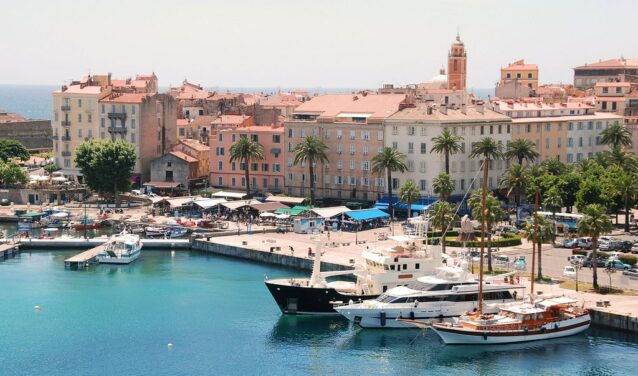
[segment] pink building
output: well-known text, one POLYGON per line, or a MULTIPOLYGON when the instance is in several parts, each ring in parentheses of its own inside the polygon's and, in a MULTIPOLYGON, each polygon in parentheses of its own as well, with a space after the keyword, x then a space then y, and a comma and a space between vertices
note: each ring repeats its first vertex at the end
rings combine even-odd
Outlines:
POLYGON ((230 148, 242 137, 249 137, 263 146, 264 159, 259 161, 252 161, 250 167, 250 185, 252 190, 256 192, 264 192, 277 193, 283 191, 284 176, 283 169, 283 141, 284 127, 280 125, 274 126, 263 126, 231 127, 219 129, 211 142, 210 171, 210 182, 212 186, 243 190, 246 186, 243 162, 230 162, 230 148))

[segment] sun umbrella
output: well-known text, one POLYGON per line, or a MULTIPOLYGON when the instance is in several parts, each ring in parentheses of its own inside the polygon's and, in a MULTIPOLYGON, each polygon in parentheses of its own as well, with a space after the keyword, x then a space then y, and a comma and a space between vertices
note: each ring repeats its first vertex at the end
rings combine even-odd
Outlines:
POLYGON ((277 217, 277 215, 273 213, 267 212, 265 212, 260 214, 260 217, 264 218, 271 217, 277 217))

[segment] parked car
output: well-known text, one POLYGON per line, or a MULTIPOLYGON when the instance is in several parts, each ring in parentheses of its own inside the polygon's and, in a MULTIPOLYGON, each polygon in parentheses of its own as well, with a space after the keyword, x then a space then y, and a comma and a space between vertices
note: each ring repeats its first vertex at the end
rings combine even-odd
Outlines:
POLYGON ((577 246, 581 248, 588 249, 592 248, 592 242, 591 238, 587 237, 582 237, 584 238, 578 238, 577 241, 577 246))
POLYGON ((563 272, 563 276, 566 277, 571 278, 575 278, 577 272, 575 267, 570 265, 569 266, 565 266, 563 272))
POLYGON ((496 255, 498 256, 493 256, 496 264, 501 265, 505 265, 505 266, 509 265, 509 257, 504 255, 496 255))
MULTIPOLYGON (((591 267, 592 265, 592 260, 589 258, 582 263, 583 267, 591 267)), ((606 262, 605 260, 597 259, 597 267, 605 267, 606 262)))
POLYGON ((632 277, 638 277, 638 269, 634 268, 633 268, 626 270, 621 274, 626 275, 632 277))
POLYGON ((625 264, 618 260, 610 260, 612 261, 608 261, 605 263, 605 267, 608 268, 615 269, 628 270, 630 269, 630 265, 625 264))
POLYGON ((608 256, 609 256, 608 260, 616 260, 620 258, 623 254, 622 252, 614 251, 610 252, 608 252, 608 256))
POLYGON ((556 245, 557 247, 566 248, 573 248, 577 247, 577 239, 561 238, 558 242, 557 240, 556 245))
POLYGON ((518 256, 514 263, 514 269, 519 270, 524 270, 526 269, 526 265, 525 256, 518 256))
POLYGON ((580 264, 582 265, 586 259, 587 258, 583 255, 573 255, 571 256, 570 256, 566 259, 572 264, 580 264))
POLYGON ((0 198, 0 206, 8 206, 10 205, 10 201, 6 198, 2 198, 1 200, 0 198))

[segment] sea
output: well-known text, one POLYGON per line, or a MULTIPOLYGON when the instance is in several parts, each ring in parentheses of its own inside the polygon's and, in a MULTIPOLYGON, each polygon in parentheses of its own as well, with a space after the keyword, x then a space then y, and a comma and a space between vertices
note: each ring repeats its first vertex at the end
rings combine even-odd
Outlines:
POLYGON ((593 327, 583 334, 562 339, 517 345, 479 346, 444 346, 433 332, 418 330, 366 330, 355 327, 341 317, 307 317, 282 315, 263 283, 264 279, 308 275, 301 271, 191 251, 145 250, 137 261, 127 266, 96 265, 80 271, 64 269, 64 260, 78 251, 24 250, 21 254, 0 263, 0 376, 45 375, 51 376, 92 375, 410 375, 633 375, 638 367, 638 336, 593 327))
MULTIPOLYGON (((51 119, 52 109, 52 100, 51 93, 59 88, 59 86, 45 85, 0 85, 0 111, 5 111, 20 114, 28 118, 35 119, 51 119)), ((294 90, 294 88, 266 87, 210 87, 206 89, 213 91, 227 92, 264 93, 275 93, 279 91, 285 91, 294 90)), ((354 92, 362 89, 360 88, 322 88, 319 87, 307 89, 310 95, 316 94, 333 93, 354 92)), ((494 95, 494 89, 479 88, 477 89, 469 89, 478 97, 483 99, 494 95)), ((160 88, 160 91, 164 91, 168 88, 160 88)))

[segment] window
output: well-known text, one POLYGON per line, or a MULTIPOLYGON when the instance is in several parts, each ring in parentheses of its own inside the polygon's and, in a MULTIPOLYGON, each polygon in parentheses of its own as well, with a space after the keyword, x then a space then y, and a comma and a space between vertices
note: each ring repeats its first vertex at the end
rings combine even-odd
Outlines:
POLYGON ((233 177, 231 179, 231 186, 234 186, 232 187, 236 186, 236 179, 237 178, 233 177))
POLYGON ((410 154, 414 153, 414 144, 413 142, 409 142, 408 145, 408 153, 410 154))
POLYGON ((291 128, 289 128, 288 131, 288 137, 290 138, 294 137, 294 130, 291 128))
POLYGON ((78 117, 78 123, 82 123, 82 114, 80 114, 82 113, 78 114, 77 119, 78 117))
POLYGON ((415 127, 413 126, 409 126, 408 129, 408 135, 412 136, 415 135, 415 127))
POLYGON ((578 122, 578 130, 582 130, 584 129, 583 124, 582 122, 578 122))
POLYGON ((581 161, 583 157, 583 154, 581 153, 577 153, 577 162, 581 161))
POLYGON ((573 163, 573 154, 569 153, 567 155, 567 163, 573 163))
POLYGON ((569 131, 573 131, 574 127, 574 126, 573 122, 569 122, 568 125, 568 129, 569 131))
POLYGON ((369 171, 370 169, 370 162, 368 161, 363 161, 362 164, 362 170, 365 171, 369 171))
POLYGON ((262 166, 262 172, 268 172, 269 170, 269 164, 267 163, 262 163, 261 168, 262 166))
POLYGON ((272 138, 272 142, 276 144, 280 143, 280 135, 273 135, 272 138))
POLYGON ((588 121, 588 130, 593 130, 594 124, 591 120, 589 123, 588 121))
POLYGON ((350 176, 349 179, 349 185, 356 185, 356 176, 350 176))
POLYGON ((521 77, 521 73, 517 73, 516 75, 518 76, 516 77, 520 79, 521 77))
POLYGON ((377 148, 377 154, 379 154, 383 153, 383 151, 384 147, 382 146, 381 146, 377 148))
POLYGON ((251 163, 251 171, 258 171, 259 166, 258 163, 251 163))
POLYGON ((583 138, 581 137, 579 137, 578 144, 579 147, 583 147, 583 138))
MULTIPOLYGON (((426 129, 428 128, 424 127, 421 127, 420 135, 422 136, 426 136, 426 129)), ((464 127, 463 130, 465 129, 464 127)))
POLYGON ((222 171, 223 169, 223 161, 218 161, 218 171, 222 171))
POLYGON ((82 105, 82 99, 78 99, 77 102, 78 107, 80 107, 81 109, 82 105))
POLYGON ((398 128, 397 126, 393 126, 392 129, 392 135, 398 135, 398 128))
POLYGON ((426 172, 426 166, 427 166, 425 161, 420 161, 419 164, 419 172, 424 173, 426 172))
POLYGON ((370 132, 368 131, 362 131, 362 139, 368 141, 366 140, 370 140, 370 132))
POLYGON ((532 77, 532 73, 528 73, 528 78, 531 79, 532 77))
POLYGON ((134 129, 135 129, 136 125, 136 121, 135 119, 131 119, 131 128, 134 129))
POLYGON ((82 136, 82 128, 78 128, 78 137, 81 138, 82 136))
POLYGON ((300 130, 300 137, 303 138, 305 137, 305 130, 306 129, 302 128, 300 130))
POLYGON ((426 154, 426 143, 421 143, 420 146, 420 150, 421 154, 426 154))
POLYGON ((341 139, 342 137, 342 130, 338 129, 336 132, 336 137, 337 139, 341 139))
POLYGON ((268 180, 267 178, 263 178, 262 184, 263 188, 267 188, 268 186, 268 180))
POLYGON ((562 142, 561 137, 558 137, 557 140, 557 147, 560 148, 561 148, 562 144, 562 142))
POLYGON ((545 141, 545 147, 546 149, 550 147, 550 143, 549 138, 546 138, 545 141))
POLYGON ((290 173, 288 175, 288 181, 293 182, 293 175, 294 174, 290 173))
MULTIPOLYGON (((135 133, 131 133, 131 143, 135 143, 136 141, 136 137, 135 133)), ((90 132, 91 134, 91 130, 89 130, 89 137, 91 137, 90 132)))
POLYGON ((103 103, 101 106, 101 113, 104 114, 105 112, 105 106, 103 103))
POLYGON ((400 185, 400 180, 397 178, 392 178, 392 188, 394 189, 398 189, 400 185))
POLYGON ((375 181, 375 186, 378 187, 384 187, 385 185, 385 183, 384 178, 376 178, 375 181))
POLYGON ((342 146, 340 143, 338 146, 337 144, 336 150, 337 154, 341 154, 342 152, 342 146))
POLYGON ((220 132, 218 135, 218 140, 219 142, 223 142, 223 133, 220 132))
POLYGON ((361 185, 364 186, 368 186, 369 184, 369 179, 368 177, 365 177, 361 178, 361 185))
POLYGON ((236 162, 231 162, 231 171, 236 171, 236 162))
POLYGON ((218 177, 218 184, 219 186, 223 186, 223 177, 219 176, 221 177, 218 177))
POLYGON ((137 113, 136 112, 136 107, 137 107, 136 105, 132 105, 131 108, 132 115, 133 114, 137 113))
POLYGON ((410 160, 408 160, 407 163, 407 167, 409 172, 414 172, 414 161, 410 160))
POLYGON ((250 137, 251 141, 257 142, 259 141, 258 137, 259 138, 257 134, 251 134, 250 137))
POLYGON ((425 180, 420 180, 420 190, 422 191, 426 191, 427 189, 427 181, 425 180))
POLYGON ((293 157, 288 157, 287 160, 287 166, 290 167, 293 165, 293 157))
POLYGON ((355 145, 350 145, 349 149, 350 155, 354 155, 356 150, 355 145))
POLYGON ((343 183, 343 177, 341 176, 335 176, 335 184, 338 185, 342 185, 343 183))
POLYGON ((363 146, 363 155, 366 156, 369 154, 369 147, 367 146, 363 146))
POLYGON ((506 78, 509 78, 507 79, 511 78, 511 73, 507 73, 506 76, 506 78))
POLYGON ((392 148, 395 150, 399 149, 398 148, 398 144, 397 142, 393 142, 392 144, 392 148))
POLYGON ((242 177, 241 180, 241 186, 244 187, 246 186, 246 181, 245 177, 242 177))
POLYGON ((349 168, 352 170, 356 169, 355 168, 355 162, 354 160, 350 160, 349 163, 349 168))
POLYGON ((356 134, 355 130, 351 130, 350 133, 349 139, 351 140, 355 140, 356 134))
POLYGON ((273 172, 281 172, 281 168, 280 164, 273 164, 273 172))
POLYGON ((571 138, 568 138, 568 144, 567 142, 568 146, 567 144, 568 147, 573 147, 573 138, 569 137, 571 138))
POLYGON ((341 169, 343 168, 343 164, 342 160, 338 160, 337 163, 337 169, 341 169))
POLYGON ((384 132, 382 131, 378 131, 377 134, 377 140, 383 140, 384 138, 384 132))
POLYGON ((483 135, 484 133, 484 126, 480 126, 480 134, 483 135))

